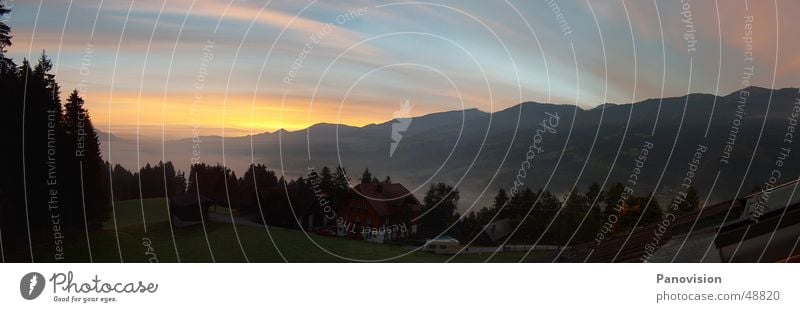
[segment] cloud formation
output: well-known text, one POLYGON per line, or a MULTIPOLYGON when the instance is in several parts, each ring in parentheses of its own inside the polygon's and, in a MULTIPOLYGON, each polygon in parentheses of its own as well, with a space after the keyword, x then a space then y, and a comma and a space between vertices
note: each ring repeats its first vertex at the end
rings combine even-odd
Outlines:
POLYGON ((57 74, 64 90, 81 88, 97 124, 130 129, 137 124, 156 129, 166 119, 175 130, 198 121, 207 129, 231 128, 227 135, 300 128, 319 122, 337 122, 359 125, 390 120, 398 104, 411 99, 415 104, 414 115, 465 107, 497 112, 525 100, 579 105, 586 108, 609 102, 622 103, 694 92, 727 94, 741 87, 746 18, 752 16, 752 47, 756 69, 752 84, 774 88, 794 86, 800 68, 799 45, 792 32, 800 22, 791 15, 800 9, 800 3, 791 0, 750 2, 698 1, 437 1, 430 3, 378 1, 315 2, 309 1, 174 0, 170 1, 81 1, 13 2, 9 22, 15 38, 9 54, 17 60, 36 57, 44 48, 56 62, 57 74), (185 113, 199 96, 203 106, 190 116, 185 113), (694 52, 687 51, 689 29, 697 44, 694 52), (693 62, 692 82, 689 86, 689 60, 693 62), (203 88, 196 88, 201 75, 203 88))

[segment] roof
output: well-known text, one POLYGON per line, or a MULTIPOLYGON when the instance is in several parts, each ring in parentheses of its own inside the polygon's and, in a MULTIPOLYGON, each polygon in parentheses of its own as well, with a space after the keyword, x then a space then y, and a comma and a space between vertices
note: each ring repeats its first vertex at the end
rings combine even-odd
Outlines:
POLYGON ((204 204, 212 204, 215 202, 207 197, 196 193, 190 192, 186 192, 184 193, 180 193, 169 197, 170 205, 175 205, 183 207, 192 206, 198 206, 198 200, 204 204))
POLYGON ((716 230, 726 219, 737 218, 741 214, 742 206, 739 200, 722 202, 684 213, 677 216, 671 229, 673 237, 652 254, 647 262, 689 262, 693 263, 704 262, 720 262, 719 254, 714 250, 708 251, 716 236, 716 230))
POLYGON ((798 177, 798 178, 784 182, 767 189, 762 189, 751 192, 743 196, 745 197, 742 198, 747 198, 763 193, 768 193, 789 186, 791 186, 795 184, 800 183, 800 177, 798 177))
POLYGON ((647 260, 648 262, 665 263, 675 262, 680 263, 695 263, 706 262, 717 263, 721 262, 720 256, 716 249, 708 249, 713 243, 716 233, 716 228, 711 227, 698 231, 694 231, 677 236, 675 236, 660 248, 654 252, 652 257, 647 260))
MULTIPOLYGON (((613 259, 617 262, 640 262, 642 257, 647 255, 645 245, 652 243, 657 243, 655 255, 659 249, 671 243, 675 244, 677 240, 673 241, 673 234, 682 242, 686 238, 685 252, 693 253, 695 247, 707 247, 714 236, 709 237, 706 232, 718 227, 729 210, 735 210, 743 208, 738 201, 727 201, 680 214, 675 219, 669 227, 663 228, 661 235, 656 234, 659 229, 659 223, 654 223, 633 230, 628 240, 629 233, 620 234, 605 240, 593 250, 588 261, 593 262, 608 262, 613 259)), ((687 261, 699 261, 699 259, 691 258, 692 254, 689 259, 681 259, 687 261)))
POLYGON ((588 262, 609 262, 613 260, 617 262, 639 262, 647 254, 646 244, 656 244, 654 255, 663 247, 670 243, 674 244, 673 235, 677 235, 682 242, 685 237, 684 233, 689 232, 688 246, 690 254, 696 250, 691 250, 695 242, 699 246, 706 242, 706 248, 714 238, 702 234, 704 230, 713 229, 720 225, 725 214, 730 210, 735 210, 742 207, 738 201, 728 201, 688 212, 683 213, 677 216, 670 226, 660 229, 658 223, 654 223, 635 229, 631 232, 618 234, 603 241, 591 251, 588 262))
POLYGON ((511 223, 509 219, 502 219, 493 222, 489 224, 486 228, 485 232, 491 241, 495 242, 507 236, 512 232, 512 228, 511 223))
POLYGON ((659 247, 668 241, 672 236, 672 228, 668 227, 660 236, 656 234, 659 229, 659 224, 655 223, 642 227, 638 228, 631 232, 615 236, 602 241, 591 253, 588 259, 589 262, 611 262, 612 260, 616 262, 641 262, 641 257, 645 255, 647 250, 646 245, 652 243, 657 243, 659 247))
POLYGON ((732 201, 727 201, 704 207, 687 212, 678 215, 673 223, 673 231, 676 235, 679 234, 694 232, 708 228, 716 228, 722 225, 727 220, 737 220, 742 213, 743 207, 742 203, 737 199, 732 201))
POLYGON ((421 211, 422 206, 416 198, 406 187, 399 183, 363 183, 354 187, 354 195, 364 198, 375 211, 379 215, 384 216, 398 214, 406 207, 411 208, 411 212, 416 212, 421 211))
POLYGON ((787 242, 774 238, 767 247, 754 242, 755 255, 745 250, 736 254, 735 262, 758 262, 762 254, 768 254, 762 261, 800 261, 800 250, 795 251, 795 242, 800 230, 797 226, 800 222, 800 203, 794 202, 782 209, 766 210, 756 222, 745 211, 744 199, 766 192, 771 192, 794 185, 800 181, 796 179, 771 188, 765 191, 754 192, 744 197, 719 203, 681 214, 676 217, 669 227, 664 228, 663 234, 657 236, 658 222, 610 237, 595 245, 593 241, 568 248, 561 252, 550 253, 531 260, 542 262, 556 261, 621 262, 639 262, 646 253, 645 246, 649 243, 657 243, 656 250, 647 261, 654 262, 709 262, 732 261, 724 258, 717 250, 706 251, 712 244, 721 249, 727 246, 737 246, 749 240, 753 241, 760 236, 784 234, 792 239, 787 242))
POLYGON ((769 262, 780 261, 800 254, 800 250, 796 248, 797 238, 800 233, 800 204, 794 204, 783 209, 779 209, 766 212, 759 218, 746 217, 724 225, 714 242, 722 255, 723 261, 732 262, 769 262))
POLYGON ((612 262, 641 262, 647 251, 646 245, 652 243, 656 243, 660 246, 669 241, 672 236, 671 228, 667 228, 665 232, 657 235, 658 224, 651 224, 635 229, 631 232, 620 233, 605 239, 598 244, 594 240, 567 248, 562 251, 558 250, 530 259, 534 262, 599 262, 603 263, 612 262))

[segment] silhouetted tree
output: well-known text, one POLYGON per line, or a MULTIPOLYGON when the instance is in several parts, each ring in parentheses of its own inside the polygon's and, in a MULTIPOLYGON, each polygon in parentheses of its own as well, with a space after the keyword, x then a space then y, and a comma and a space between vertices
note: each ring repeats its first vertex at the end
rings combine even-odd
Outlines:
MULTIPOLYGON (((22 141, 23 131, 23 112, 31 112, 30 107, 22 106, 23 98, 27 94, 23 79, 26 74, 20 73, 24 66, 30 71, 30 67, 26 60, 19 68, 9 59, 5 57, 6 48, 11 45, 10 27, 0 21, 0 94, 2 94, 2 104, 4 112, 0 116, 0 122, 3 126, 3 134, 6 138, 5 142, 6 150, 2 158, 5 159, 3 176, 0 180, 0 227, 3 250, 6 256, 6 261, 30 261, 30 252, 28 243, 26 212, 25 195, 26 195, 23 170, 24 164, 23 150, 32 150, 30 146, 24 146, 22 141)), ((6 15, 9 11, 4 4, 0 4, 0 17, 6 15)))
POLYGON ((432 184, 424 198, 424 211, 425 215, 420 219, 421 231, 423 237, 432 237, 443 234, 444 230, 456 221, 457 217, 456 213, 457 209, 457 205, 459 198, 459 191, 451 186, 441 183, 432 184))
POLYGON ((462 242, 469 242, 474 238, 479 235, 482 230, 483 226, 478 219, 476 214, 473 210, 470 213, 462 217, 457 226, 457 232, 456 237, 462 242))
POLYGON ((366 168, 362 174, 362 176, 360 182, 360 183, 364 184, 365 183, 370 183, 372 182, 374 178, 372 174, 370 172, 368 168, 366 168))
POLYGON ((507 195, 505 190, 502 188, 498 189, 498 193, 495 197, 493 203, 493 208, 496 209, 500 209, 509 199, 507 195))
MULTIPOLYGON (((266 193, 265 189, 278 187, 278 179, 273 171, 268 171, 266 166, 262 164, 251 164, 247 171, 243 175, 239 182, 239 193, 238 197, 240 201, 240 206, 243 211, 257 211, 259 204, 259 198, 256 198, 262 193, 266 193)), ((265 203, 261 203, 263 207, 265 203)))
POLYGON ((692 211, 700 207, 700 199, 698 194, 696 190, 692 185, 686 192, 685 200, 678 205, 678 212, 687 212, 692 211))
POLYGON ((340 193, 346 192, 349 186, 349 178, 346 173, 346 171, 342 166, 337 166, 334 176, 334 188, 335 192, 340 193))
POLYGON ((330 169, 326 166, 324 166, 319 173, 320 177, 320 187, 325 193, 330 194, 334 194, 334 178, 332 173, 330 169))
MULTIPOLYGON (((6 48, 12 45, 11 39, 12 37, 10 33, 10 27, 4 23, 0 20, 0 75, 5 75, 10 74, 14 67, 12 60, 5 57, 5 53, 7 52, 6 48)), ((4 3, 0 3, 0 18, 11 11, 6 7, 4 3)))
POLYGON ((100 143, 89 114, 84 107, 84 101, 75 89, 70 95, 64 106, 64 114, 62 118, 63 127, 65 131, 63 146, 67 147, 61 158, 69 162, 61 169, 68 173, 67 178, 81 177, 83 185, 72 183, 64 184, 71 201, 70 208, 78 211, 73 215, 81 215, 81 204, 85 205, 87 220, 91 226, 99 228, 108 215, 111 197, 109 181, 110 177, 107 167, 102 158, 100 143), (79 174, 72 175, 73 171, 79 174), (85 203, 80 202, 85 199, 85 203))
POLYGON ((139 198, 138 183, 138 176, 136 176, 128 170, 119 164, 116 164, 112 170, 113 195, 115 200, 127 200, 139 198))
MULTIPOLYGON (((9 139, 7 144, 11 152, 5 153, 6 169, 4 173, 8 178, 2 178, 0 206, 0 228, 3 232, 3 251, 9 261, 30 261, 31 254, 49 254, 51 258, 34 260, 41 261, 72 260, 76 261, 88 259, 88 251, 75 249, 65 250, 65 245, 86 246, 85 235, 70 235, 65 233, 91 232, 99 228, 108 214, 110 205, 109 170, 102 158, 100 147, 90 116, 83 106, 85 101, 74 91, 63 106, 60 97, 60 88, 52 71, 53 64, 44 50, 33 68, 26 58, 18 68, 5 54, 7 47, 11 45, 10 27, 0 22, 0 94, 2 94, 5 113, 0 115, 0 120, 9 139)), ((8 8, 0 4, 0 16, 8 13, 8 8)))
POLYGON ((213 200, 218 204, 231 208, 238 208, 238 204, 236 194, 238 194, 238 180, 234 172, 228 168, 219 164, 211 166, 201 163, 192 165, 189 176, 188 191, 192 193, 197 192, 213 200))

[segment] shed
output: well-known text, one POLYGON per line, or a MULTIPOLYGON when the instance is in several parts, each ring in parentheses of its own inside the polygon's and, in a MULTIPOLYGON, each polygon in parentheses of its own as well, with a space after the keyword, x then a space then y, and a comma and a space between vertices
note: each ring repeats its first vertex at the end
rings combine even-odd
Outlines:
POLYGON ((171 220, 173 225, 179 227, 184 227, 202 223, 208 220, 209 207, 214 204, 214 201, 202 195, 194 193, 181 193, 170 197, 169 200, 169 208, 171 220))

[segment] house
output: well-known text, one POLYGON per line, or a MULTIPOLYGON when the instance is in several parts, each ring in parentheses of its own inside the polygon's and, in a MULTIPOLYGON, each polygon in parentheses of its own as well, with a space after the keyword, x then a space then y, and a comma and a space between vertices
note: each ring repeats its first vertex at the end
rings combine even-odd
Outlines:
POLYGON ((594 241, 587 242, 550 253, 537 260, 543 262, 598 262, 602 263, 615 262, 641 262, 642 257, 648 252, 647 245, 655 241, 659 242, 669 240, 672 236, 672 228, 667 228, 666 232, 662 233, 658 232, 659 224, 651 224, 649 225, 637 228, 629 232, 616 234, 603 240, 598 243, 594 241))
POLYGON ((473 243, 477 245, 493 246, 497 246, 503 243, 506 238, 512 233, 513 227, 510 219, 504 218, 505 219, 496 220, 488 224, 483 231, 480 232, 473 243))
POLYGON ((337 206, 337 236, 361 239, 378 243, 383 243, 408 239, 417 233, 418 227, 415 221, 422 211, 422 205, 417 199, 406 187, 399 183, 362 183, 349 190, 345 199, 337 206))
POLYGON ((800 197, 796 192, 800 180, 794 180, 768 189, 752 193, 739 200, 744 207, 744 212, 739 218, 735 218, 721 227, 714 241, 723 262, 783 262, 796 261, 800 255, 798 244, 800 240, 800 197))
POLYGON ((800 250, 798 250, 798 237, 800 237, 800 205, 795 204, 784 209, 766 212, 758 221, 748 217, 726 225, 721 228, 720 233, 715 239, 715 243, 719 249, 720 258, 724 262, 784 262, 790 259, 800 256, 800 250))
POLYGON ((717 252, 709 249, 715 239, 719 226, 727 220, 737 219, 742 214, 744 207, 740 200, 730 200, 703 207, 677 216, 670 230, 672 237, 646 258, 648 262, 670 262, 691 263, 708 262, 715 263, 722 262, 717 252))
POLYGON ((169 198, 169 211, 172 224, 177 227, 185 227, 206 222, 208 218, 209 207, 214 204, 214 201, 202 195, 188 192, 174 195, 169 198))
POLYGON ((670 226, 662 228, 656 223, 635 229, 630 233, 623 233, 607 238, 599 244, 588 243, 570 247, 563 251, 546 255, 534 260, 544 262, 556 261, 567 262, 638 262, 644 259, 650 262, 800 262, 800 196, 795 192, 800 180, 794 180, 789 182, 749 194, 743 197, 708 206, 676 216, 670 226), (650 254, 647 249, 654 249, 650 254))

